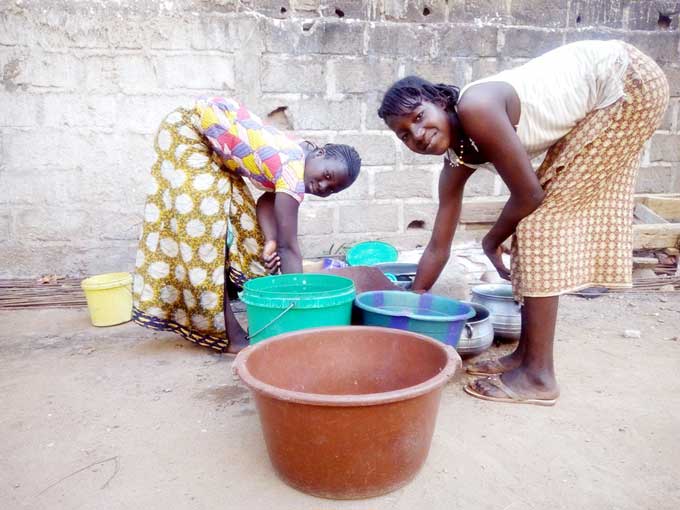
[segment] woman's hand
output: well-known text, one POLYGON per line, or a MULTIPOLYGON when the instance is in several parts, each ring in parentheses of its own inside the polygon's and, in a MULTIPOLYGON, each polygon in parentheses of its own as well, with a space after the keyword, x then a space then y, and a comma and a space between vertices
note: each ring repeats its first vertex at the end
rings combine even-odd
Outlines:
POLYGON ((277 252, 277 244, 275 240, 270 240, 265 242, 262 254, 262 259, 267 270, 271 274, 275 274, 279 271, 280 263, 280 258, 277 252))
POLYGON ((502 244, 497 244, 486 236, 482 241, 482 245, 484 253, 489 259, 497 271, 500 277, 506 280, 510 280, 510 270, 506 267, 502 257, 503 254, 509 254, 511 251, 502 244))

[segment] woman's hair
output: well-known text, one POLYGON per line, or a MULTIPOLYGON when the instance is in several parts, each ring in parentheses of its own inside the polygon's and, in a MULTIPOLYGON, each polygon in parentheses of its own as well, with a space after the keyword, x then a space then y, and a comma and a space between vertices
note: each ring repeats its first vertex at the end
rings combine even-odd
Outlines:
POLYGON ((384 120, 388 117, 405 115, 410 113, 424 101, 442 104, 447 112, 453 113, 459 97, 459 87, 445 84, 434 84, 417 76, 408 76, 394 83, 385 94, 377 115, 384 120))
POLYGON ((348 187, 354 182, 358 176, 361 165, 361 159, 357 151, 352 146, 341 144, 332 144, 330 143, 323 146, 327 157, 345 162, 349 179, 348 187))

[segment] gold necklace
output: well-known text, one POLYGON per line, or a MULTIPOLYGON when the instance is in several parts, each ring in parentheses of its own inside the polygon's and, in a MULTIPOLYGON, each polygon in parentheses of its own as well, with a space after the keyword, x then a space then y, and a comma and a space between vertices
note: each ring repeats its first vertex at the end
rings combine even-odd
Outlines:
MULTIPOLYGON (((460 153, 457 153, 455 150, 451 149, 450 150, 455 157, 455 165, 451 158, 449 158, 450 164, 452 167, 460 165, 465 165, 465 162, 463 161, 465 140, 466 137, 461 137, 460 142, 459 149, 460 147, 460 153)), ((479 150, 475 143, 471 138, 467 137, 468 144, 472 146, 477 153, 479 153, 479 150)))

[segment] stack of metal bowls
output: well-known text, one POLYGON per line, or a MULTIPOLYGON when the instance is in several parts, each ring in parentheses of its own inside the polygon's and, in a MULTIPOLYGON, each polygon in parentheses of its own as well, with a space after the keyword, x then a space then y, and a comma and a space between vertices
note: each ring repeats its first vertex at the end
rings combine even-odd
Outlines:
POLYGON ((496 339, 511 341, 515 341, 519 339, 521 331, 521 314, 519 304, 513 299, 512 286, 508 284, 484 284, 476 286, 471 289, 472 297, 471 302, 483 305, 491 313, 491 321, 496 339))

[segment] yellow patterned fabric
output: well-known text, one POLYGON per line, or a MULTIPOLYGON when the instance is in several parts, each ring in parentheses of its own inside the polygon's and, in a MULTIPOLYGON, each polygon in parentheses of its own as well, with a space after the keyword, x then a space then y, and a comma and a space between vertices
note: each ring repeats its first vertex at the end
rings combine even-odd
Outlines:
POLYGON ((304 153, 299 142, 273 126, 267 125, 256 115, 233 99, 220 97, 203 97, 198 100, 195 107, 198 114, 198 121, 195 125, 227 168, 247 178, 256 186, 264 191, 287 193, 300 203, 303 199, 305 190, 304 183, 304 153))
POLYGON ((264 275, 265 271, 259 260, 262 251, 263 239, 256 217, 255 202, 242 176, 226 168, 196 127, 199 117, 198 111, 181 109, 172 112, 162 121, 155 138, 156 161, 152 169, 144 215, 143 229, 136 258, 136 269, 133 288, 134 299, 133 318, 138 324, 155 329, 173 331, 194 342, 222 351, 228 348, 224 321, 223 306, 225 274, 239 287, 246 279, 264 275), (234 242, 227 252, 227 233, 230 228, 234 242))
POLYGON ((625 45, 630 58, 624 81, 625 96, 609 107, 591 112, 573 129, 550 149, 537 174, 546 194, 539 208, 520 222, 513 238, 511 270, 515 298, 553 296, 593 286, 630 287, 632 278, 632 222, 635 180, 643 147, 661 121, 669 100, 669 86, 665 74, 654 61, 630 45, 625 45))

